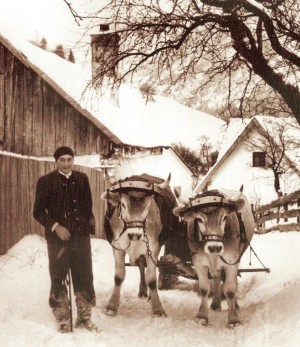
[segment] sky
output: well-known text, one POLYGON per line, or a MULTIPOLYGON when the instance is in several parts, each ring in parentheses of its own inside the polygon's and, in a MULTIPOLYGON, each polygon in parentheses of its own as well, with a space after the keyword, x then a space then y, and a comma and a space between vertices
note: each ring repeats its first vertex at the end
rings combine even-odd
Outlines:
MULTIPOLYGON (((78 40, 80 40, 82 35, 84 25, 78 26, 73 17, 68 7, 63 0, 0 0, 1 7, 0 16, 1 24, 4 24, 12 30, 27 39, 30 40, 40 41, 45 36, 49 48, 54 49, 58 44, 62 44, 67 47, 71 48, 75 46, 76 56, 81 59, 80 53, 76 51, 78 44, 78 40)), ((103 0, 71 0, 70 2, 78 14, 85 15, 96 9, 103 0)))
MULTIPOLYGON (((114 279, 114 263, 111 246, 106 240, 92 239, 92 249, 95 287, 97 303, 93 311, 93 321, 101 329, 100 333, 76 329, 71 334, 62 334, 57 332, 54 318, 48 305, 50 283, 48 271, 47 248, 45 240, 37 235, 29 235, 22 239, 4 255, 0 257, 0 345, 8 347, 140 347, 184 347, 292 347, 300 345, 300 273, 298 268, 300 240, 298 232, 282 233, 275 232, 263 235, 255 235, 252 241, 252 246, 264 264, 271 269, 271 273, 244 273, 238 279, 238 299, 240 306, 239 315, 243 325, 231 330, 227 328, 227 303, 222 301, 222 311, 218 312, 209 311, 209 325, 204 327, 194 322, 200 303, 200 299, 196 292, 197 282, 180 277, 179 283, 171 290, 159 290, 159 296, 168 317, 152 318, 150 303, 145 299, 138 298, 139 271, 137 267, 126 267, 126 277, 121 290, 121 303, 116 317, 110 317, 105 314, 105 306, 112 291, 114 279)), ((247 250, 242 259, 241 268, 255 268, 261 266, 252 254, 252 265, 249 266, 249 254, 247 250)), ((76 308, 73 297, 74 321, 76 317, 76 308)))

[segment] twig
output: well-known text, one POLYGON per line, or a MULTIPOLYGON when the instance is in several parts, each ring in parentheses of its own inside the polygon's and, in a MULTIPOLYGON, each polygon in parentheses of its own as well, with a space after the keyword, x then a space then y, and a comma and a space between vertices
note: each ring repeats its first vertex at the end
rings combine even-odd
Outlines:
POLYGON ((80 21, 84 20, 83 19, 74 9, 72 6, 73 5, 66 0, 63 0, 68 7, 71 13, 74 18, 75 22, 80 26, 79 20, 80 21))

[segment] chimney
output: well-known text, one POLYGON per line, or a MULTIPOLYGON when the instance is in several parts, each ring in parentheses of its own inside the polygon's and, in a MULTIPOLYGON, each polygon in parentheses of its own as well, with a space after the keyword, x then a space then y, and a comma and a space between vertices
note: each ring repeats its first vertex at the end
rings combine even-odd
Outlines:
MULTIPOLYGON (((93 82, 97 82, 97 77, 102 66, 106 66, 117 56, 119 40, 120 38, 118 34, 110 30, 109 24, 100 24, 100 33, 91 35, 92 57, 92 76, 93 82)), ((107 77, 114 77, 117 71, 110 71, 107 73, 107 77)))

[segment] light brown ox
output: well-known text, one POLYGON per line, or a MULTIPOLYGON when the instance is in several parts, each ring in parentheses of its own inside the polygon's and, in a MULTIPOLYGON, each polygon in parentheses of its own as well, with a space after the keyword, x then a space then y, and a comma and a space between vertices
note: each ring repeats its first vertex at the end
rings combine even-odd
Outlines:
MULTIPOLYGON (((106 315, 115 316, 120 302, 120 294, 121 286, 125 278, 125 255, 128 254, 132 265, 140 265, 140 270, 143 263, 142 259, 145 259, 147 267, 146 270, 145 280, 143 283, 143 268, 141 271, 141 279, 139 296, 147 296, 147 285, 149 290, 153 317, 167 316, 159 300, 157 289, 156 268, 160 247, 158 239, 162 229, 162 225, 160 217, 160 211, 152 193, 132 190, 121 192, 106 192, 102 194, 102 198, 116 207, 109 222, 113 235, 111 243, 115 261, 115 267, 114 288, 110 298, 106 306, 106 315)), ((160 184, 153 184, 159 189, 165 189, 169 187, 170 175, 167 180, 160 184)))
POLYGON ((208 325, 208 297, 210 290, 209 274, 213 279, 214 289, 214 294, 210 309, 217 310, 221 310, 221 298, 220 294, 221 272, 223 269, 226 276, 223 289, 225 297, 228 301, 228 327, 232 328, 240 324, 240 320, 237 313, 238 305, 236 300, 238 268, 241 255, 248 245, 253 235, 254 229, 254 221, 250 205, 245 195, 237 191, 222 190, 218 191, 205 192, 206 195, 217 193, 221 193, 224 198, 221 198, 224 203, 201 205, 190 208, 181 200, 180 205, 173 210, 174 214, 182 216, 187 222, 187 229, 189 246, 192 254, 192 261, 198 276, 199 282, 199 291, 201 298, 201 303, 195 321, 204 325, 208 325), (239 223, 238 216, 239 211, 243 225, 239 223), (241 240, 245 234, 247 239, 241 240), (243 226, 245 232, 241 233, 243 226))

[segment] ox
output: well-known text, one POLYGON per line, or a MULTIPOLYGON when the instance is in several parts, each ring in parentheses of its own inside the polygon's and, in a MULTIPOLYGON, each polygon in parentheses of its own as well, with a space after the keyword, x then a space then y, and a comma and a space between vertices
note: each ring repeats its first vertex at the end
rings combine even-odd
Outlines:
MULTIPOLYGON (((102 194, 102 199, 107 200, 107 208, 112 210, 107 219, 106 231, 107 237, 112 246, 115 262, 115 267, 114 288, 106 307, 106 315, 115 316, 120 302, 120 294, 121 286, 125 278, 125 257, 126 253, 130 256, 130 265, 139 265, 141 272, 141 280, 139 296, 147 296, 147 285, 149 289, 152 311, 153 316, 159 317, 166 315, 159 298, 157 290, 156 266, 160 249, 159 237, 162 230, 161 212, 156 201, 157 196, 166 189, 171 192, 169 187, 170 175, 166 181, 160 180, 160 184, 152 183, 136 180, 129 180, 125 182, 118 181, 110 190, 102 194), (145 276, 143 275, 145 267, 147 267, 145 276), (107 230, 110 230, 111 236, 108 235, 107 230)), ((174 206, 173 204, 169 214, 172 216, 172 210, 174 206)), ((176 203, 175 197, 173 196, 174 202, 176 203)))
POLYGON ((208 191, 191 199, 188 203, 179 198, 180 205, 174 209, 174 215, 180 215, 187 223, 188 241, 192 256, 192 261, 199 280, 199 292, 201 299, 201 303, 195 321, 203 325, 208 325, 208 298, 210 290, 210 285, 209 276, 213 278, 214 292, 213 299, 211 305, 211 309, 216 310, 221 310, 221 298, 220 294, 221 272, 225 274, 225 280, 223 288, 224 294, 228 302, 228 327, 233 328, 241 323, 237 312, 238 306, 236 298, 237 286, 237 279, 239 262, 243 253, 249 244, 254 232, 254 221, 251 208, 246 198, 242 191, 216 190, 208 191))

